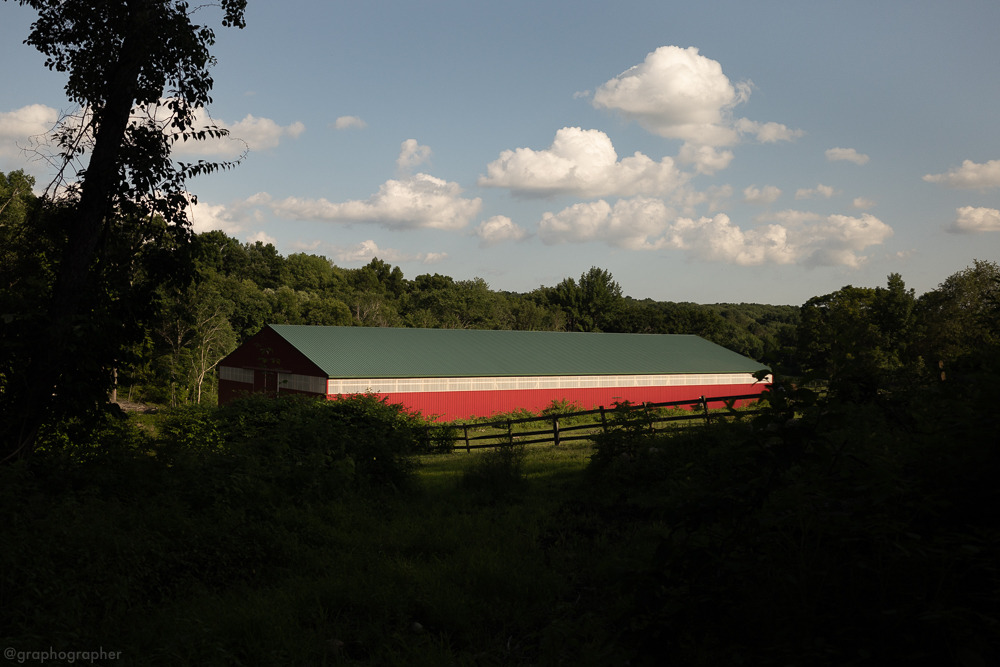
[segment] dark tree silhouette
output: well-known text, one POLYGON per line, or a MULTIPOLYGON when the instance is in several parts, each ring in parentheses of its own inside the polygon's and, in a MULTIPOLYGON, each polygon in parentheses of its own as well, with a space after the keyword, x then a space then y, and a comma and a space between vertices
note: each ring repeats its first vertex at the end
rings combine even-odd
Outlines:
MULTIPOLYGON (((190 200, 184 184, 189 177, 227 167, 232 163, 175 163, 170 156, 174 142, 225 136, 226 132, 214 126, 196 127, 196 111, 210 103, 213 29, 193 22, 194 11, 186 2, 167 0, 95 0, 71 2, 56 0, 19 0, 39 13, 25 42, 45 55, 48 68, 67 74, 66 96, 82 110, 54 130, 60 166, 56 185, 39 218, 57 216, 65 234, 46 308, 32 316, 16 317, 17 325, 32 329, 32 344, 19 350, 0 403, 0 461, 29 456, 41 425, 58 414, 99 403, 110 385, 115 356, 126 343, 130 328, 99 316, 110 314, 109 303, 120 299, 106 282, 136 270, 130 259, 130 250, 166 248, 187 240, 189 227, 184 213, 190 200), (87 164, 70 176, 65 173, 83 159, 87 164)), ((222 26, 244 27, 245 0, 221 0, 222 26)))

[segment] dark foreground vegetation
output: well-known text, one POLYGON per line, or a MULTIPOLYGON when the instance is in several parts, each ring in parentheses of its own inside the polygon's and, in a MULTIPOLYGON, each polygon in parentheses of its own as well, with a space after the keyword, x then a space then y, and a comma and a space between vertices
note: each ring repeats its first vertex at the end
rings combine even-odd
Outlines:
POLYGON ((769 413, 653 437, 623 415, 592 444, 528 448, 508 444, 478 453, 428 453, 420 420, 370 397, 334 402, 252 400, 217 410, 185 408, 149 416, 108 413, 96 423, 47 431, 45 443, 32 459, 0 468, 3 533, 0 554, 0 641, 18 651, 121 650, 117 665, 244 664, 568 665, 655 664, 706 665, 990 665, 1000 659, 1000 552, 996 388, 993 367, 976 381, 940 384, 859 403, 789 388, 774 392, 769 413))

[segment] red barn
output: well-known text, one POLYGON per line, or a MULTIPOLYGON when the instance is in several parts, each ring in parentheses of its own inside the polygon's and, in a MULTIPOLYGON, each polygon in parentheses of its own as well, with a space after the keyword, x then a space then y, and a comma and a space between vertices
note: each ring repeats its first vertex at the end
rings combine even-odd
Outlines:
POLYGON ((550 406, 553 401, 564 400, 587 409, 613 405, 616 401, 659 402, 758 393, 766 387, 752 376, 766 366, 699 337, 687 335, 546 332, 536 331, 384 328, 268 325, 220 362, 219 400, 221 405, 244 393, 302 393, 335 398, 340 395, 370 392, 428 415, 450 420, 492 415, 521 408, 535 412, 550 406))

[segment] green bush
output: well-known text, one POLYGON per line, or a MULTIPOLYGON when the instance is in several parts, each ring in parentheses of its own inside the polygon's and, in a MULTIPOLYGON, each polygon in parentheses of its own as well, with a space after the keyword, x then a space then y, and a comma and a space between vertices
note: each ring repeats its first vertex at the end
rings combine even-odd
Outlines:
POLYGON ((127 458, 150 447, 150 438, 116 406, 109 405, 86 415, 44 426, 39 435, 39 444, 35 451, 44 454, 57 453, 69 460, 79 462, 98 459, 116 459, 127 458))
POLYGON ((442 422, 434 422, 425 426, 426 432, 426 443, 422 450, 427 453, 445 454, 454 450, 455 444, 460 437, 458 427, 452 423, 442 422))
POLYGON ((295 395, 276 399, 252 397, 231 403, 218 411, 216 419, 226 438, 226 452, 265 474, 271 474, 290 489, 314 490, 324 496, 339 484, 350 481, 362 486, 389 488, 401 488, 406 484, 413 470, 413 456, 427 448, 423 421, 398 406, 371 395, 348 396, 330 402, 295 395))
POLYGON ((215 409, 197 405, 189 405, 167 409, 158 421, 157 430, 161 441, 166 447, 176 450, 183 450, 191 454, 202 456, 224 450, 225 436, 221 430, 215 409))
POLYGON ((646 410, 636 410, 633 404, 628 401, 614 403, 614 408, 607 417, 605 428, 592 437, 596 447, 592 460, 594 468, 607 469, 634 462, 638 451, 646 445, 653 433, 650 415, 646 410))
POLYGON ((558 416, 583 411, 582 405, 577 402, 573 402, 566 399, 554 399, 549 406, 542 410, 541 416, 558 416))

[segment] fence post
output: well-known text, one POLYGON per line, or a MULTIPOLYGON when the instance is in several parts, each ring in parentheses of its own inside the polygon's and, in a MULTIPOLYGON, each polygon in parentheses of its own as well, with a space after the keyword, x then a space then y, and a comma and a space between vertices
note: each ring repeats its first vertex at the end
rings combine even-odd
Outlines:
POLYGON ((707 405, 707 400, 705 396, 701 396, 700 401, 703 409, 706 426, 709 425, 710 416, 709 415, 709 411, 707 405))
POLYGON ((508 417, 507 422, 507 444, 513 444, 512 427, 512 421, 508 417))
POLYGON ((600 406, 600 411, 602 426, 603 433, 607 433, 607 422, 605 408, 604 406, 600 406))
POLYGON ((554 444, 557 448, 560 443, 558 416, 553 416, 553 428, 554 444))
POLYGON ((464 437, 467 453, 471 452, 469 437, 468 430, 468 424, 463 424, 464 437))

